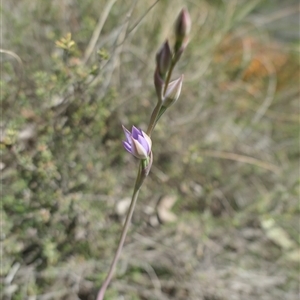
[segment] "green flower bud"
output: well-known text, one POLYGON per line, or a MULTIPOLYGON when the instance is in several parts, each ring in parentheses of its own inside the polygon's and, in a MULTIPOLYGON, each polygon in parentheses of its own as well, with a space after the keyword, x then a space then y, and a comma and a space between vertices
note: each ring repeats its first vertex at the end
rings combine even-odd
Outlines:
POLYGON ((186 46, 188 41, 188 36, 190 32, 191 28, 191 20, 190 16, 188 12, 185 8, 183 8, 180 13, 175 23, 175 35, 176 39, 174 49, 176 54, 180 48, 182 49, 183 44, 185 49, 186 46))
POLYGON ((182 74, 179 78, 169 83, 164 96, 162 106, 167 107, 169 107, 176 102, 180 95, 182 86, 183 79, 183 75, 182 74))
POLYGON ((156 61, 159 74, 164 79, 171 65, 172 59, 172 55, 168 40, 166 40, 159 50, 156 56, 156 61))

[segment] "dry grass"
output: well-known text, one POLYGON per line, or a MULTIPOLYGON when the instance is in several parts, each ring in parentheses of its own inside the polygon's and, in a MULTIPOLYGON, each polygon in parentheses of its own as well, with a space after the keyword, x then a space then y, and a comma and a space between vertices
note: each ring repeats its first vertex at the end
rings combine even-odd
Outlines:
POLYGON ((297 58, 297 38, 278 39, 276 34, 286 34, 280 28, 274 33, 272 27, 283 21, 290 24, 300 11, 294 1, 273 4, 250 1, 165 1, 61 1, 41 2, 24 0, 4 2, 2 10, 4 24, 3 35, 1 94, 2 99, 1 144, 2 197, 1 282, 3 299, 94 299, 109 266, 124 216, 117 213, 116 206, 131 194, 137 163, 121 149, 122 126, 134 124, 145 129, 155 102, 153 78, 155 53, 167 35, 172 39, 172 24, 181 6, 187 6, 192 16, 193 26, 190 43, 175 73, 180 74, 185 69, 185 80, 180 100, 162 118, 153 136, 154 167, 142 191, 116 275, 105 299, 189 299, 193 300, 258 299, 298 299, 299 256, 299 66, 297 58), (161 223, 158 204, 163 196, 175 196, 177 200, 172 210, 178 219, 173 223, 161 223), (69 32, 76 45, 68 55, 54 44, 69 32))

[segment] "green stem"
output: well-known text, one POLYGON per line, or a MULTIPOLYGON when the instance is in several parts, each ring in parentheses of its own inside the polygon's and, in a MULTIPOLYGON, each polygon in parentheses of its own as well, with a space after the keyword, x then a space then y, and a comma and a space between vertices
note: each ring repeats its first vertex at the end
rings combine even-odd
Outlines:
POLYGON ((145 178, 145 177, 142 176, 142 163, 141 161, 139 168, 131 201, 123 228, 117 250, 114 257, 110 267, 109 271, 105 280, 101 288, 98 293, 97 300, 103 300, 107 288, 112 278, 115 268, 120 256, 124 243, 128 230, 134 210, 137 201, 140 188, 145 178))
POLYGON ((164 88, 163 95, 165 95, 167 88, 171 78, 172 73, 176 63, 177 62, 173 60, 169 71, 166 79, 164 88))
MULTIPOLYGON (((162 101, 158 101, 158 102, 153 111, 151 116, 147 131, 147 134, 150 138, 152 133, 152 132, 154 129, 158 120, 163 113, 161 110, 162 106, 162 101)), ((173 70, 176 63, 176 62, 174 59, 171 65, 165 83, 163 92, 163 96, 165 95, 168 85, 170 81, 173 70)))
POLYGON ((150 138, 152 133, 152 132, 156 124, 156 120, 162 106, 162 102, 158 102, 153 111, 151 116, 147 131, 147 134, 150 138))

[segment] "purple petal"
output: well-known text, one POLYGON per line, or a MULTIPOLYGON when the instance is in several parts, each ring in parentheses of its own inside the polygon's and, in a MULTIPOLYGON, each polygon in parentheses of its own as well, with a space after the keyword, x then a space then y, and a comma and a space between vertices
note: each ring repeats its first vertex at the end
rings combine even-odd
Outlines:
POLYGON ((126 137, 126 141, 131 144, 131 135, 130 131, 128 131, 122 124, 123 130, 124 132, 126 137))
POLYGON ((142 135, 142 131, 134 126, 132 126, 132 134, 131 134, 133 138, 137 140, 138 138, 138 136, 142 135))
POLYGON ((150 152, 150 148, 148 143, 146 139, 142 136, 139 136, 138 139, 138 141, 145 150, 147 154, 150 152))
POLYGON ((147 142, 149 146, 150 151, 149 152, 151 151, 152 146, 152 142, 149 136, 144 132, 142 132, 144 138, 147 142))
POLYGON ((132 148, 130 144, 128 142, 124 141, 122 142, 124 147, 128 152, 132 153, 132 148))

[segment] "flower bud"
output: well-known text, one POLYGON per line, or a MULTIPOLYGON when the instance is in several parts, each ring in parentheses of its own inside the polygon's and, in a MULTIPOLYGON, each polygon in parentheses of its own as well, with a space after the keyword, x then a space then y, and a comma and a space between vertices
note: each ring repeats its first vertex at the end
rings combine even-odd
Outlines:
POLYGON ((128 131, 124 126, 122 126, 126 137, 126 141, 123 141, 123 145, 126 150, 134 156, 138 158, 139 159, 148 159, 151 152, 152 142, 150 138, 146 133, 139 129, 134 126, 132 126, 132 132, 128 131))
POLYGON ((183 75, 182 74, 179 78, 169 83, 165 94, 163 99, 163 103, 162 106, 167 107, 171 106, 172 104, 176 102, 180 95, 182 86, 183 79, 183 75))
POLYGON ((162 101, 163 95, 164 82, 159 73, 158 67, 157 67, 154 74, 154 84, 156 92, 159 102, 162 101))
POLYGON ((159 50, 156 56, 156 61, 158 70, 161 77, 164 78, 169 70, 172 60, 172 55, 168 40, 166 40, 159 50))
POLYGON ((191 20, 190 16, 188 12, 185 8, 183 8, 180 13, 175 23, 175 34, 176 40, 174 48, 176 54, 180 48, 185 44, 185 48, 186 47, 188 40, 188 36, 190 32, 191 28, 191 20))

